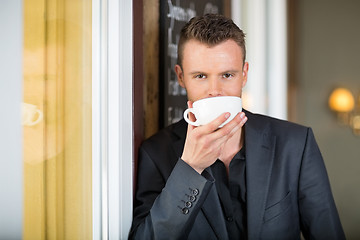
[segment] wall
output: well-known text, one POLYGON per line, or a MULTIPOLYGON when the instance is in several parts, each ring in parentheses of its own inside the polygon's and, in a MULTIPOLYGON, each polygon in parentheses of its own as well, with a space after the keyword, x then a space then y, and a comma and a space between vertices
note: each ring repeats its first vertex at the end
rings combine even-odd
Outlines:
POLYGON ((323 154, 332 186, 334 196, 346 235, 348 239, 360 239, 360 230, 359 226, 360 218, 360 136, 354 136, 349 128, 338 124, 333 113, 328 109, 327 102, 328 97, 333 88, 337 86, 344 86, 352 90, 354 94, 360 93, 360 27, 360 1, 354 0, 345 0, 341 1, 333 0, 302 0, 296 2, 293 14, 297 15, 295 29, 295 50, 296 74, 295 78, 289 81, 295 81, 296 101, 292 107, 296 107, 295 114, 295 121, 312 127, 316 136, 319 146, 323 154))

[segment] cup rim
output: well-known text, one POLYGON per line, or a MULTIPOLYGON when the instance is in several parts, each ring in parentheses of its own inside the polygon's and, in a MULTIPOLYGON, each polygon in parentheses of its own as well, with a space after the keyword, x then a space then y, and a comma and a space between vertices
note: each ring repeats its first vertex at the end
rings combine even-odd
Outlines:
POLYGON ((194 103, 199 102, 204 100, 208 100, 218 98, 231 98, 240 99, 241 101, 241 97, 235 96, 218 96, 214 97, 209 97, 200 99, 192 103, 194 103))

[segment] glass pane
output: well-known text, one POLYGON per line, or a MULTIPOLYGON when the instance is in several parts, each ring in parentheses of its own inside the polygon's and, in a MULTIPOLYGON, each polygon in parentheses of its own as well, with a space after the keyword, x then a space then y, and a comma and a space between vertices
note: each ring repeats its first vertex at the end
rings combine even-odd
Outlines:
POLYGON ((73 0, 24 0, 24 81, 22 113, 24 152, 24 239, 92 239, 92 223, 91 134, 91 1, 73 0))

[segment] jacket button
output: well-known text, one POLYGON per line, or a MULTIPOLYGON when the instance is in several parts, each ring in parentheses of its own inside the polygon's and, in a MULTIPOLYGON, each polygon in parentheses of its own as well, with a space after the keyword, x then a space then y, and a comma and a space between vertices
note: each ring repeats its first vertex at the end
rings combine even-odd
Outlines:
POLYGON ((185 207, 183 208, 182 209, 182 213, 186 215, 187 214, 189 213, 189 209, 185 207))
POLYGON ((190 202, 194 202, 196 199, 196 197, 194 196, 189 196, 189 198, 190 202))
POLYGON ((227 219, 225 219, 229 222, 232 222, 233 220, 233 218, 231 217, 227 217, 227 219))
POLYGON ((199 190, 197 189, 193 189, 192 192, 194 196, 197 196, 199 194, 199 190))
POLYGON ((192 203, 189 201, 185 203, 185 205, 187 208, 191 208, 192 207, 192 203))

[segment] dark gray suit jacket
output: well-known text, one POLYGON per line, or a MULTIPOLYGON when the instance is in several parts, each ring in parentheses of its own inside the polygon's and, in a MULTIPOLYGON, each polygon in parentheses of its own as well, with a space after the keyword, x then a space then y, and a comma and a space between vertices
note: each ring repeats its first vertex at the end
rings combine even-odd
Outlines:
MULTIPOLYGON (((248 118, 245 128, 246 160, 247 215, 248 239, 300 239, 300 230, 306 239, 345 239, 331 191, 329 181, 321 154, 316 143, 311 129, 298 125, 245 111, 248 118)), ((208 168, 200 175, 179 158, 182 153, 186 135, 187 125, 185 121, 181 121, 166 128, 144 142, 140 148, 138 166, 137 184, 134 205, 134 217, 129 239, 228 239, 225 220, 210 168, 208 168)))

